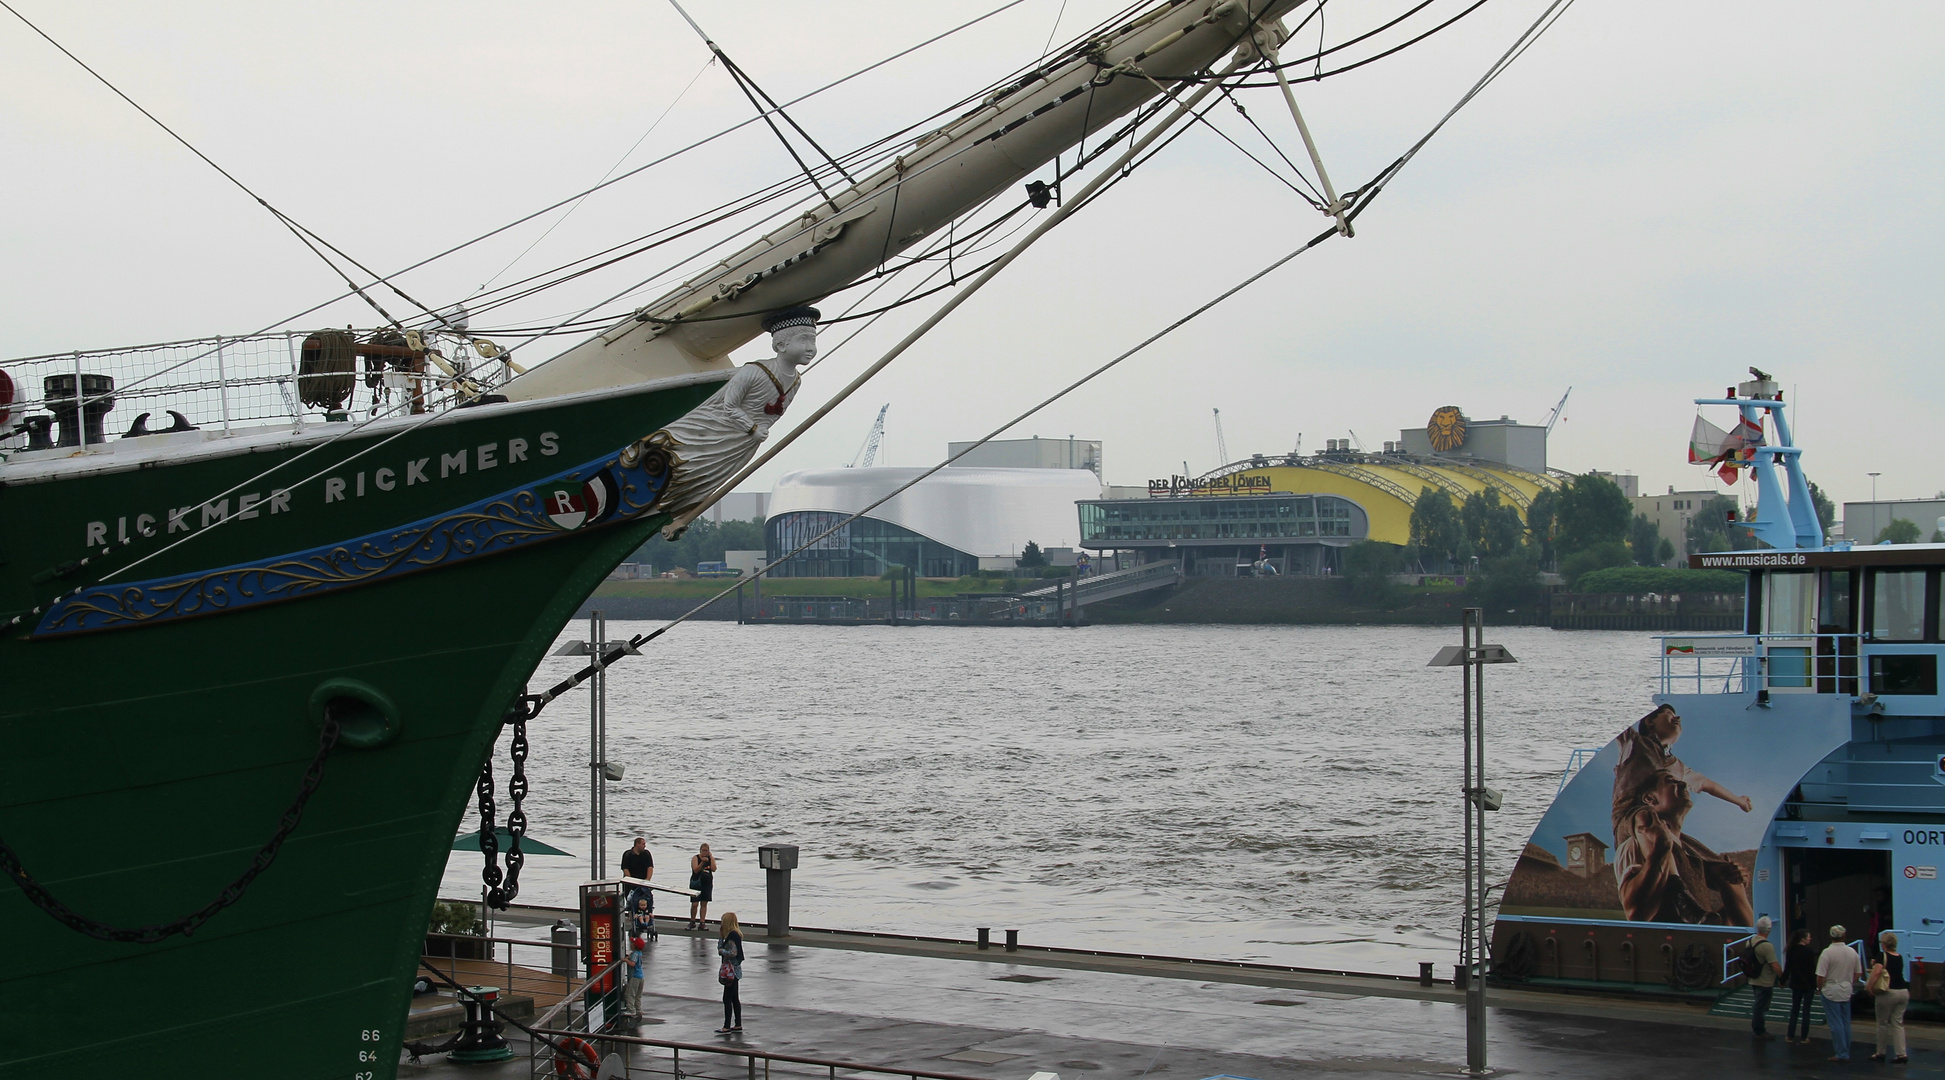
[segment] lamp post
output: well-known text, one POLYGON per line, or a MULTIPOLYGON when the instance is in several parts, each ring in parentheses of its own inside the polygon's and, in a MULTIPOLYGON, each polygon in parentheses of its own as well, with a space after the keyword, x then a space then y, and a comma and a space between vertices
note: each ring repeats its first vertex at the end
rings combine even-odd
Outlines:
POLYGON ((1464 781, 1463 785, 1465 910, 1461 950, 1461 967, 1466 977, 1467 1073, 1477 1076, 1489 1073, 1487 1061, 1485 982, 1488 960, 1485 812, 1498 810, 1503 802, 1501 793, 1485 784, 1483 665, 1518 662, 1504 646, 1483 643, 1483 609, 1469 607, 1462 612, 1462 644, 1441 648, 1427 666, 1462 668, 1462 742, 1464 749, 1464 781))
POLYGON ((1875 541, 1876 537, 1882 530, 1877 524, 1877 515, 1879 511, 1878 500, 1877 480, 1881 473, 1875 471, 1866 473, 1872 481, 1871 540, 1875 541))
MULTIPOLYGON (((590 729, 589 755, 590 783, 589 793, 590 805, 590 880, 601 880, 607 859, 606 838, 606 783, 622 781, 626 768, 622 763, 608 761, 606 754, 606 671, 602 668, 589 677, 590 729)), ((554 651, 553 656, 578 656, 601 657, 606 649, 606 620, 603 612, 595 611, 590 616, 590 641, 571 640, 554 651)))

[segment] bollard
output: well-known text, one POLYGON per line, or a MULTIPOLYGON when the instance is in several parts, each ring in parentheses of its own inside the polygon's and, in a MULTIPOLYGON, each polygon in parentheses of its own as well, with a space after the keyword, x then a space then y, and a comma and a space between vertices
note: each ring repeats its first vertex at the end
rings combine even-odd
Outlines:
POLYGON ((463 1063, 486 1063, 509 1060, 515 1055, 501 1032, 504 1027, 491 1011, 499 996, 499 987, 473 986, 462 1000, 465 1016, 462 1031, 454 1047, 448 1054, 451 1061, 463 1063))
POLYGON ((980 950, 986 950, 990 948, 990 928, 986 927, 976 927, 977 939, 977 948, 980 950))
POLYGON ((1016 929, 1010 929, 1006 930, 1006 938, 1005 951, 1014 952, 1018 951, 1018 937, 1019 931, 1016 929))
POLYGON ((551 969, 553 974, 570 977, 575 974, 578 949, 578 935, 574 926, 567 919, 556 920, 551 931, 552 953, 551 969))
POLYGON ((1434 966, 1432 962, 1419 962, 1419 985, 1430 988, 1434 983, 1433 970, 1434 966))
POLYGON ((766 926, 767 936, 773 938, 790 937, 790 892, 791 872, 799 863, 799 850, 796 845, 768 844, 759 847, 759 864, 766 872, 766 887, 768 914, 766 926))

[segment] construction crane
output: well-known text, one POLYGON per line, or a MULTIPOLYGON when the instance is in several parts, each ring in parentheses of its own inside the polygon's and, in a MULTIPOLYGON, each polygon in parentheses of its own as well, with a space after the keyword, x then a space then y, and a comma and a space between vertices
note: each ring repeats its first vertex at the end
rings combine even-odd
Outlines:
POLYGON ((1563 415, 1565 406, 1572 389, 1570 385, 1550 415, 1545 425, 1545 434, 1550 435, 1558 419, 1563 415))
POLYGON ((890 404, 886 403, 880 409, 866 439, 852 461, 847 467, 872 467, 883 440, 886 415, 890 404))
POLYGON ((1231 460, 1227 450, 1219 409, 1212 409, 1218 452, 1219 466, 1228 464, 1231 460))

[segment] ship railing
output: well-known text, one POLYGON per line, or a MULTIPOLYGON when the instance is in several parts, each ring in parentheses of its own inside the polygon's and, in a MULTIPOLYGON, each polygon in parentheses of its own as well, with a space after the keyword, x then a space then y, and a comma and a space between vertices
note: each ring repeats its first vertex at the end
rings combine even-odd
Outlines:
POLYGON ((500 986, 503 999, 521 996, 531 997, 539 1009, 566 1000, 576 988, 573 975, 560 973, 564 966, 569 973, 579 968, 578 947, 521 939, 462 934, 428 933, 421 964, 463 985, 489 983, 500 986))
MULTIPOLYGON (((609 1032, 588 1041, 603 1059, 614 1053, 626 1062, 626 1076, 666 1076, 679 1080, 837 1080, 841 1071, 849 1077, 882 1077, 915 1080, 986 1080, 977 1077, 764 1051, 730 1045, 697 1044, 609 1032)), ((584 1033, 571 1029, 535 1026, 533 1046, 542 1048, 569 1038, 588 1039, 584 1033)), ((543 1062, 536 1052, 533 1078, 556 1077, 552 1057, 543 1062)), ((582 1063, 586 1075, 594 1073, 582 1063)), ((570 1069, 557 1075, 572 1075, 570 1069)))
MULTIPOLYGON (((81 384, 88 412, 103 412, 101 439, 108 442, 135 432, 136 417, 147 412, 147 433, 161 432, 175 424, 171 410, 198 429, 228 430, 234 427, 324 422, 325 410, 304 404, 300 377, 303 345, 310 332, 291 331, 230 337, 222 336, 91 351, 80 351, 0 360, 16 389, 10 419, 0 427, 0 447, 17 452, 28 447, 25 419, 38 413, 54 417, 73 412, 74 385, 81 384), (104 393, 94 375, 113 378, 113 389, 104 393)), ((444 410, 496 388, 512 376, 506 363, 477 357, 468 338, 431 334, 423 341, 433 352, 422 361, 358 362, 342 407, 350 418, 444 410)), ((355 341, 368 342, 377 332, 350 330, 355 341)))
POLYGON ((1731 635, 1666 635, 1656 637, 1660 659, 1659 688, 1662 694, 1822 693, 1855 696, 1859 688, 1859 634, 1764 633, 1731 635))
POLYGON ((540 1014, 529 1028, 531 1034, 549 1036, 530 1040, 530 1062, 533 1076, 592 1075, 595 1071, 584 1057, 577 1057, 572 1039, 592 1044, 595 1039, 606 1039, 623 1013, 625 976, 623 959, 617 959, 592 975, 551 1008, 540 1014))
POLYGON ((1562 773, 1556 792, 1556 797, 1562 792, 1574 776, 1599 752, 1599 748, 1579 748, 1572 751, 1568 763, 1562 773))

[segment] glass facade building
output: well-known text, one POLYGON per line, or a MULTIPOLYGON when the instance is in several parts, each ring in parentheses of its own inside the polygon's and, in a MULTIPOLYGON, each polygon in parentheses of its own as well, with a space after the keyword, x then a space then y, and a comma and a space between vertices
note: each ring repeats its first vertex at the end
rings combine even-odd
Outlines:
POLYGON ((1337 550, 1369 535, 1370 525, 1367 511, 1351 500, 1329 495, 1280 494, 1261 496, 1174 497, 1080 501, 1081 546, 1098 550, 1141 551, 1143 559, 1183 558, 1191 575, 1233 575, 1266 555, 1277 572, 1303 574, 1330 573, 1337 569, 1337 550))
POLYGON ((865 516, 839 526, 848 515, 822 511, 795 511, 769 518, 765 525, 767 556, 773 566, 770 577, 875 577, 895 567, 909 567, 922 577, 951 578, 971 575, 979 569, 979 557, 952 548, 894 524, 865 516), (811 546, 788 560, 779 562, 787 553, 809 542, 811 546), (815 539, 835 526, 830 536, 815 539))

